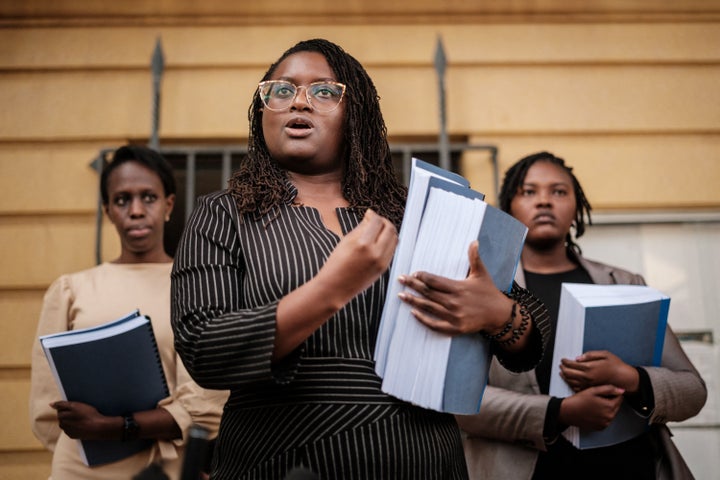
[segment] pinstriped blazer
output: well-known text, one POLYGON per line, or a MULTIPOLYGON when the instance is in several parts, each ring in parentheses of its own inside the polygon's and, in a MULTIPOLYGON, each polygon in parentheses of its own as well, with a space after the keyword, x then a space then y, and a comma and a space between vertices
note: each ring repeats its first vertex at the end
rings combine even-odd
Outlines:
MULTIPOLYGON (((541 394, 535 372, 511 373, 493 361, 489 383, 484 394, 481 413, 471 416, 458 416, 457 420, 464 432, 464 446, 470 479, 530 479, 533 474, 539 451, 547 448, 543 436, 544 422, 550 396, 541 394)), ((654 428, 668 448, 672 448, 669 431, 665 425, 666 421, 681 421, 698 414, 705 403, 707 395, 705 383, 682 349, 676 337, 668 326, 660 367, 645 367, 650 377, 655 399, 655 408, 650 418, 651 424, 657 424, 662 428, 654 428)), ((577 261, 596 284, 646 284, 641 276, 612 266, 578 257, 577 261)), ((521 286, 525 285, 523 269, 519 267, 516 280, 521 286)), ((678 454, 675 460, 682 462, 678 454)))

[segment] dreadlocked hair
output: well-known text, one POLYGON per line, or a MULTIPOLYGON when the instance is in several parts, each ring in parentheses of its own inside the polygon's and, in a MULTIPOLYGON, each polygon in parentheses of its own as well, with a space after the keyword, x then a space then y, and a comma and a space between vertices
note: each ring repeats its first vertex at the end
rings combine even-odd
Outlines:
MULTIPOLYGON (((500 208, 510 214, 511 202, 524 183, 527 173, 531 166, 540 161, 551 163, 563 169, 571 178, 576 200, 576 212, 573 224, 575 231, 575 238, 579 238, 584 234, 586 225, 592 225, 590 212, 592 208, 578 180, 573 172, 573 168, 566 165, 564 160, 548 152, 540 152, 522 158, 506 171, 499 195, 500 208)), ((569 231, 566 236, 566 242, 567 250, 576 255, 581 255, 581 248, 574 241, 573 236, 569 231)))
MULTIPOLYGON (((291 55, 301 52, 317 52, 324 56, 339 82, 344 83, 347 88, 344 96, 345 112, 343 139, 344 173, 342 191, 351 208, 362 214, 367 208, 371 208, 394 223, 399 228, 402 217, 407 191, 395 174, 387 138, 387 129, 380 109, 379 98, 374 84, 366 71, 358 61, 339 46, 325 39, 313 39, 300 42, 286 51, 267 71, 262 80, 269 80, 280 63, 291 55)), ((259 217, 271 213, 271 219, 279 215, 279 206, 292 200, 294 193, 287 175, 270 156, 262 130, 262 101, 257 90, 248 111, 250 125, 248 153, 229 181, 229 189, 237 203, 241 216, 248 213, 259 217)))

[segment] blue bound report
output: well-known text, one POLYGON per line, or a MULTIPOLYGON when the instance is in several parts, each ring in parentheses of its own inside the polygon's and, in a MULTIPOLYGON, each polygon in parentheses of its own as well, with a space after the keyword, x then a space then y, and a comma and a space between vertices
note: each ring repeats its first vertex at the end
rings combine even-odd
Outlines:
MULTIPOLYGON (((64 400, 83 402, 93 406, 103 415, 116 416, 156 408, 158 402, 169 395, 167 385, 150 319, 136 311, 117 320, 94 327, 41 336, 40 341, 64 400)), ((81 456, 87 465, 92 466, 121 460, 152 446, 153 440, 140 439, 133 441, 80 441, 81 456)))
MULTIPOLYGON (((551 373, 550 394, 561 398, 573 395, 572 391, 559 375, 559 366, 561 358, 574 358, 584 352, 596 350, 607 350, 615 354, 626 363, 633 366, 660 366, 668 318, 670 298, 652 287, 641 285, 606 285, 565 283, 562 287, 555 348, 551 373)), ((648 427, 648 418, 638 413, 624 402, 612 423, 605 430, 593 431, 570 427, 563 434, 579 449, 596 448, 623 442, 643 433, 648 427)))
POLYGON ((430 180, 434 178, 440 178, 449 183, 454 183, 469 189, 469 183, 464 177, 413 157, 404 217, 400 228, 398 245, 390 269, 390 280, 386 295, 386 302, 383 310, 379 327, 375 353, 376 371, 380 377, 384 377, 390 343, 396 324, 396 319, 400 305, 396 295, 404 289, 399 282, 393 281, 402 273, 407 273, 412 260, 413 248, 418 232, 427 197, 427 191, 430 180))
POLYGON ((410 189, 398 245, 391 270, 391 275, 376 348, 376 371, 383 379, 382 388, 386 393, 426 408, 450 413, 471 414, 479 411, 490 363, 489 343, 479 334, 456 336, 444 335, 427 328, 413 317, 409 307, 398 299, 397 295, 404 287, 397 282, 397 276, 421 270, 456 279, 466 278, 469 267, 467 248, 473 240, 479 239, 479 254, 497 287, 505 292, 510 290, 527 230, 521 222, 484 202, 482 194, 471 189, 468 184, 442 170, 428 168, 424 162, 414 159, 410 189))

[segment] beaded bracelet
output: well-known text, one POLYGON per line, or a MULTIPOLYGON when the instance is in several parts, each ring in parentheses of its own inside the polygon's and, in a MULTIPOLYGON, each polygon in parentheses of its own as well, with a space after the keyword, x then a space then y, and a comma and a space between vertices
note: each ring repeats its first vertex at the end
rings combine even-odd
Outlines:
POLYGON ((527 329, 530 322, 530 315, 525 305, 521 305, 520 307, 521 323, 517 328, 512 330, 512 335, 508 340, 498 341, 498 344, 505 346, 514 344, 522 337, 527 329))
POLYGON ((517 302, 513 301, 513 305, 512 303, 510 318, 508 322, 498 334, 491 335, 487 333, 482 333, 487 339, 495 341, 503 337, 510 332, 513 327, 514 321, 516 317, 516 312, 517 302))

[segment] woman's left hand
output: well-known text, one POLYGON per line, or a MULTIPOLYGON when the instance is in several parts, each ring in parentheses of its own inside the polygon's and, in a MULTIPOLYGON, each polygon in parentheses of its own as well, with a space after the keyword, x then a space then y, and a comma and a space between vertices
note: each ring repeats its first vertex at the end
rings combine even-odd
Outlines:
MULTIPOLYGON (((94 407, 86 403, 71 401, 58 401, 51 404, 51 407, 56 409, 60 428, 72 439, 95 440, 118 439, 122 428, 117 428, 117 436, 109 435, 108 422, 110 418, 103 415, 94 407)), ((115 429, 110 429, 110 431, 115 431, 115 429)))
POLYGON ((594 385, 610 384, 622 388, 628 393, 635 393, 639 387, 639 374, 635 368, 622 361, 619 357, 608 351, 587 351, 574 360, 562 359, 560 367, 560 375, 572 389, 577 392, 594 385))
POLYGON ((470 271, 466 279, 454 280, 425 272, 416 272, 410 276, 402 275, 399 279, 400 283, 413 290, 401 292, 399 296, 401 300, 413 307, 412 312, 417 319, 430 328, 439 332, 454 335, 484 331, 497 332, 509 321, 513 301, 505 296, 495 285, 480 258, 478 250, 478 244, 475 240, 470 246, 468 252, 470 271))

